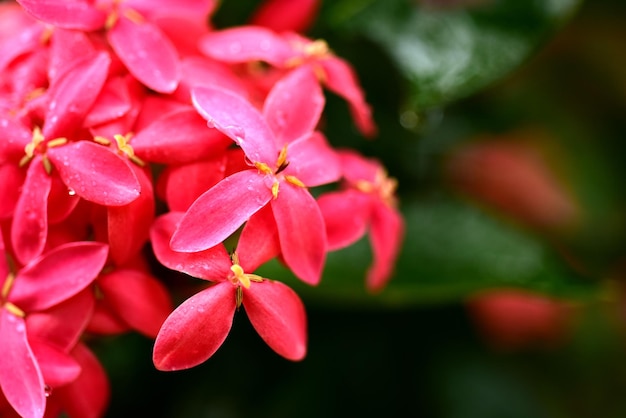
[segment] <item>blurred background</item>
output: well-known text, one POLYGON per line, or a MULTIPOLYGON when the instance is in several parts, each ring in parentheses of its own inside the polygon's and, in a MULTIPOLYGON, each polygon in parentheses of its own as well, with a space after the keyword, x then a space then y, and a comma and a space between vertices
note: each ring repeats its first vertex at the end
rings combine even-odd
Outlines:
MULTIPOLYGON (((367 239, 330 255, 322 283, 314 288, 301 284, 277 263, 264 266, 261 275, 288 282, 303 298, 309 314, 309 350, 306 360, 294 364, 273 353, 253 330, 243 312, 237 314, 232 332, 222 347, 207 363, 186 372, 158 373, 151 364, 152 342, 135 334, 95 341, 93 347, 108 371, 113 391, 108 416, 197 417, 316 417, 565 418, 626 417, 626 320, 624 279, 626 275, 626 163, 626 24, 626 3, 621 0, 393 0, 340 0, 323 2, 308 37, 325 39, 336 54, 352 62, 373 108, 380 135, 367 141, 354 130, 345 102, 328 92, 323 129, 335 146, 349 146, 381 161, 399 182, 400 208, 407 222, 406 237, 394 277, 383 292, 372 296, 364 288, 364 275, 372 254, 367 239)), ((260 1, 223 1, 213 21, 217 28, 247 23, 260 1)))

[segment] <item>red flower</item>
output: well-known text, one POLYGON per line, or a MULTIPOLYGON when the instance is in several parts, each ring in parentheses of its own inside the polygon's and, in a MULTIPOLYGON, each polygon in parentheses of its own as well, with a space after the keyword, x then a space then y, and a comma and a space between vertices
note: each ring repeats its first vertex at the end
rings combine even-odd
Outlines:
POLYGON ((181 303, 165 321, 156 339, 153 356, 155 366, 161 370, 178 370, 193 367, 209 359, 225 340, 231 328, 235 311, 243 305, 253 326, 266 343, 277 353, 290 360, 301 360, 306 354, 306 316, 303 304, 294 291, 280 282, 272 281, 250 273, 262 263, 276 254, 278 250, 278 243, 275 236, 267 235, 267 224, 258 217, 244 228, 236 252, 230 257, 222 244, 200 252, 178 253, 170 249, 169 240, 181 218, 181 213, 172 212, 157 219, 151 237, 156 256, 165 266, 215 283, 181 303), (260 247, 256 245, 260 237, 263 243, 260 247))
MULTIPOLYGON (((64 302, 84 289, 93 281, 103 267, 107 257, 108 249, 107 245, 91 242, 76 242, 59 247, 32 261, 13 275, 5 258, 0 256, 0 274, 2 278, 2 288, 0 296, 0 351, 5 354, 0 357, 0 387, 6 398, 16 411, 24 417, 42 417, 45 409, 45 384, 41 369, 26 332, 25 316, 33 312, 42 311, 64 302)), ((49 354, 44 352, 44 357, 50 359, 49 354)), ((62 359, 61 368, 65 364, 62 359)), ((0 250, 4 251, 4 245, 0 250)))
POLYGON ((372 118, 371 109, 365 100, 364 94, 355 72, 347 62, 333 54, 324 40, 314 41, 292 32, 278 34, 269 29, 259 26, 243 26, 209 33, 200 38, 199 47, 204 54, 219 61, 235 64, 256 61, 262 61, 284 71, 288 71, 303 66, 309 67, 316 75, 321 84, 347 101, 356 125, 363 134, 370 137, 376 134, 377 128, 372 118))
POLYGON ((388 178, 384 169, 377 161, 365 158, 352 151, 342 151, 338 153, 343 170, 344 184, 343 190, 323 194, 318 198, 318 203, 324 217, 330 250, 336 250, 351 245, 366 233, 368 228, 370 232, 370 241, 373 248, 374 262, 368 271, 366 281, 368 289, 372 291, 381 291, 391 277, 404 235, 404 222, 401 215, 396 208, 397 204, 395 194, 396 183, 394 179, 388 178))
POLYGON ((316 284, 320 280, 327 248, 323 220, 317 204, 307 188, 335 181, 340 176, 336 156, 320 133, 313 132, 324 103, 323 96, 311 72, 306 68, 291 73, 276 85, 266 100, 262 114, 242 98, 218 88, 198 87, 193 92, 194 104, 208 123, 231 138, 242 148, 253 168, 238 172, 226 178, 199 197, 186 213, 172 239, 172 248, 177 251, 191 252, 200 251, 215 246, 233 233, 257 211, 269 204, 273 212, 284 260, 296 275, 307 283, 316 284), (205 216, 211 214, 210 220, 205 216))

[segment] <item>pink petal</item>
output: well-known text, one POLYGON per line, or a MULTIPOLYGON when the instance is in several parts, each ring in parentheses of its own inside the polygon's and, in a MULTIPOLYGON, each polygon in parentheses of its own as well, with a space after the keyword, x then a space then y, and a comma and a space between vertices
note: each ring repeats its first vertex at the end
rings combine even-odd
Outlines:
POLYGON ((113 312, 112 308, 109 306, 107 301, 103 299, 99 299, 96 303, 94 311, 87 326, 86 331, 97 335, 117 335, 131 331, 131 327, 127 324, 113 312))
POLYGON ((206 55, 219 61, 230 63, 242 63, 254 61, 263 61, 278 67, 284 66, 287 60, 292 57, 294 53, 289 43, 272 31, 266 28, 248 25, 240 27, 231 28, 210 33, 200 38, 198 45, 200 50, 206 55))
POLYGON ((274 85, 264 103, 263 113, 268 124, 276 137, 278 144, 288 143, 312 132, 316 127, 324 108, 325 100, 323 93, 318 81, 310 67, 300 66, 289 73, 274 85))
POLYGON ((396 261, 400 251, 404 235, 404 220, 399 213, 382 202, 378 202, 372 213, 370 239, 373 249, 374 261, 367 274, 366 283, 369 290, 373 292, 381 291, 386 285, 393 273, 396 261))
POLYGON ((100 52, 95 54, 91 54, 75 63, 71 68, 63 72, 51 86, 47 93, 49 100, 42 132, 45 138, 49 140, 70 135, 83 126, 83 120, 95 102, 103 87, 108 74, 111 60, 107 52, 100 52))
POLYGON ((90 111, 86 116, 83 125, 89 127, 106 123, 122 117, 130 111, 132 106, 128 82, 122 77, 114 77, 107 80, 90 111))
POLYGON ((107 38, 112 47, 132 75, 148 87, 160 93, 171 93, 176 89, 179 79, 179 69, 178 58, 176 50, 169 40, 156 26, 148 22, 136 23, 122 16, 113 27, 107 33, 107 38))
POLYGON ((62 302, 78 293, 89 285, 101 271, 107 259, 108 247, 104 244, 93 242, 75 242, 58 247, 26 265, 18 273, 10 293, 10 300, 15 304, 27 312, 43 310, 62 302))
POLYGON ((61 350, 68 351, 76 344, 86 327, 93 312, 95 303, 95 298, 92 289, 85 289, 67 300, 43 311, 34 312, 30 312, 26 318, 29 338, 32 338, 52 344, 61 350))
POLYGON ((131 0, 127 0, 126 4, 136 10, 147 16, 160 13, 172 15, 180 15, 195 16, 204 21, 208 15, 217 5, 216 0, 131 0))
POLYGON ((138 198, 125 206, 112 206, 107 208, 108 240, 111 258, 115 264, 122 265, 139 254, 144 245, 148 240, 150 227, 155 216, 155 203, 151 180, 142 169, 133 166, 133 171, 139 181, 141 193, 138 198))
POLYGON ((323 134, 319 130, 291 143, 288 148, 287 157, 289 165, 283 173, 295 176, 308 187, 312 187, 334 182, 340 179, 342 167, 335 151, 331 148, 323 134))
POLYGON ((282 255, 287 265, 295 275, 308 284, 315 285, 319 283, 326 258, 327 246, 324 222, 318 205, 307 189, 292 185, 286 182, 281 182, 279 191, 278 198, 271 201, 272 208, 278 229, 282 255))
POLYGON ((321 2, 320 0, 265 0, 255 11, 250 21, 251 24, 266 27, 277 32, 282 32, 289 31, 301 33, 305 32, 312 26, 315 21, 321 2))
POLYGON ((80 201, 79 197, 70 193, 67 186, 62 181, 59 176, 51 176, 51 188, 47 203, 48 207, 48 218, 50 224, 55 224, 61 222, 67 218, 75 208, 80 201))
POLYGON ((19 199, 21 189, 25 179, 25 171, 16 165, 10 164, 0 164, 0 196, 3 196, 0 200, 0 219, 12 218, 15 208, 19 199))
POLYGON ((224 151, 231 143, 230 139, 217 130, 208 128, 206 122, 192 107, 187 109, 171 112, 156 120, 144 129, 138 132, 131 140, 131 144, 137 156, 146 161, 168 164, 181 164, 196 161, 214 156, 224 151))
POLYGON ((40 369, 44 380, 47 385, 53 388, 70 383, 77 378, 81 371, 79 364, 69 355, 55 347, 38 340, 31 340, 30 345, 40 369))
POLYGON ((366 102, 364 93, 361 87, 354 71, 347 62, 339 58, 331 56, 322 60, 316 61, 323 67, 325 74, 325 85, 328 89, 342 97, 347 101, 353 118, 356 125, 360 132, 367 137, 374 137, 377 133, 377 128, 372 116, 372 111, 370 105, 366 102))
POLYGON ((71 353, 79 364, 81 368, 81 372, 77 379, 70 384, 55 389, 53 396, 58 397, 62 404, 64 410, 68 416, 75 417, 103 417, 109 402, 110 394, 110 387, 106 372, 99 362, 96 356, 83 344, 79 342, 71 353))
POLYGON ((342 169, 342 175, 350 184, 354 185, 363 180, 371 183, 375 183, 380 171, 382 167, 378 161, 365 157, 353 150, 343 149, 337 152, 342 169))
POLYGON ((171 371, 191 368, 202 363, 212 356, 222 344, 226 338, 231 328, 235 311, 235 290, 231 282, 225 281, 210 287, 200 292, 183 302, 165 321, 155 341, 153 356, 153 361, 156 368, 165 371, 171 371))
POLYGON ((192 100, 195 107, 202 117, 206 119, 209 126, 214 127, 235 141, 244 151, 247 157, 253 162, 263 162, 267 164, 272 164, 276 161, 279 151, 272 132, 260 112, 246 100, 230 92, 213 87, 197 87, 192 90, 192 100))
POLYGON ((253 169, 236 173, 226 178, 198 198, 185 214, 172 238, 171 246, 174 251, 191 252, 200 251, 217 245, 233 233, 246 221, 272 199, 271 189, 265 184, 266 178, 253 169))
POLYGON ((48 229, 48 216, 47 212, 48 198, 51 188, 51 178, 46 172, 40 156, 31 161, 20 197, 17 202, 11 230, 11 239, 16 256, 21 263, 25 263, 40 255, 44 248, 46 242, 48 229))
POLYGON ((50 41, 50 61, 48 67, 48 78, 53 84, 59 76, 77 62, 95 53, 96 49, 85 32, 80 31, 63 29, 58 27, 53 32, 50 41))
POLYGON ((190 56, 184 58, 181 62, 181 70, 182 74, 181 81, 177 90, 174 94, 177 99, 183 102, 187 102, 191 100, 191 90, 197 86, 217 86, 243 97, 247 97, 248 90, 244 81, 233 70, 229 65, 200 56, 190 56))
POLYGON ((297 361, 301 360, 305 357, 307 349, 307 320, 304 305, 298 296, 291 288, 280 282, 266 280, 259 283, 253 283, 248 290, 243 287, 243 304, 252 325, 265 342, 278 354, 290 360, 297 361))
POLYGON ((0 353, 0 388, 11 406, 24 418, 43 418, 46 402, 44 391, 44 383, 41 372, 27 340, 26 329, 23 318, 17 317, 3 308, 0 312, 0 353))
POLYGON ((43 25, 38 24, 28 16, 24 13, 22 8, 13 3, 8 3, 4 2, 3 5, 6 10, 7 5, 14 6, 18 13, 5 14, 3 12, 0 18, 3 23, 0 31, 5 32, 7 36, 0 36, 0 71, 5 71, 16 59, 40 47, 44 29, 43 25))
POLYGON ((228 253, 223 245, 219 244, 201 252, 184 253, 172 251, 169 245, 172 235, 177 227, 183 214, 178 212, 170 212, 159 217, 154 223, 151 230, 151 242, 155 255, 161 264, 173 270, 182 272, 197 278, 214 281, 223 280, 230 272, 230 268, 232 264, 228 253))
POLYGON ((227 162, 225 156, 221 157, 200 161, 179 166, 170 166, 165 168, 160 177, 158 187, 164 188, 162 198, 167 204, 171 211, 178 211, 185 212, 198 197, 215 185, 225 177, 226 166, 227 162))
POLYGON ((347 190, 343 191, 331 192, 321 195, 317 200, 319 206, 325 222, 326 228, 329 252, 344 248, 354 243, 365 235, 369 223, 369 219, 371 211, 371 198, 367 195, 361 192, 354 190, 347 190))
POLYGON ((109 305, 117 314, 121 318, 133 328, 150 338, 155 338, 162 324, 173 309, 168 290, 162 283, 153 277, 138 270, 124 269, 117 269, 98 278, 98 285, 109 305))
POLYGON ((97 8, 90 1, 72 0, 48 0, 44 1, 34 0, 18 0, 18 3, 30 14, 37 19, 41 20, 51 25, 67 29, 73 29, 85 31, 91 31, 99 29, 103 27, 106 19, 106 14, 97 8))
POLYGON ((129 166, 127 162, 108 148, 88 141, 81 141, 61 146, 50 148, 47 154, 67 186, 83 199, 105 206, 120 206, 128 204, 137 198, 140 193, 140 185, 135 174, 129 166))
POLYGON ((12 117, 8 117, 4 115, 0 115, 0 127, 2 130, 2 139, 0 142, 0 163, 7 161, 13 160, 17 163, 24 154, 24 149, 27 144, 31 142, 33 135, 32 131, 17 119, 12 117))
POLYGON ((236 251, 239 257, 240 264, 245 271, 251 272, 256 270, 259 266, 280 254, 280 244, 275 220, 270 205, 267 205, 253 215, 246 223, 239 238, 236 251))

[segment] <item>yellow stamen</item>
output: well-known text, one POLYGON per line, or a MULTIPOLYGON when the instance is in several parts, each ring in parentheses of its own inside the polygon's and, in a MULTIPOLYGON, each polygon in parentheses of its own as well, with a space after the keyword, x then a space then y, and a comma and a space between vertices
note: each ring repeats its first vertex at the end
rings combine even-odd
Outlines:
POLYGON ((260 162, 255 162, 254 165, 259 171, 265 174, 273 174, 272 170, 271 170, 267 164, 260 162))
POLYGON ((106 30, 109 30, 115 25, 119 18, 117 11, 113 11, 108 15, 104 26, 106 30))
POLYGON ((104 137, 98 136, 96 136, 92 139, 97 143, 103 145, 107 145, 107 146, 111 144, 111 141, 104 137))
POLYGON ((5 302, 4 307, 5 308, 11 313, 16 316, 23 317, 21 318, 25 317, 25 312, 10 302, 5 302))
POLYGON ((42 163, 47 174, 50 175, 52 172, 52 165, 47 155, 44 155, 42 158, 42 163))
POLYGON ((144 17, 138 12, 136 10, 128 8, 129 9, 125 9, 123 13, 126 18, 137 24, 141 24, 145 21, 144 17))
POLYGON ((50 148, 59 146, 64 145, 68 142, 67 138, 61 137, 52 140, 47 142, 47 147, 50 148))
POLYGON ((287 155, 287 145, 285 145, 280 151, 277 161, 277 166, 279 169, 285 164, 287 155))
POLYGON ((304 188, 306 187, 305 184, 296 177, 291 175, 287 175, 286 177, 285 175, 285 180, 294 185, 304 188))
POLYGON ((129 143, 132 137, 132 132, 125 135, 115 134, 114 137, 119 150, 128 157, 131 161, 140 166, 145 166, 145 162, 143 162, 140 158, 136 156, 132 147, 129 143))
POLYGON ((6 299, 12 286, 15 279, 15 275, 13 273, 9 273, 3 285, 0 295, 2 299, 6 299))
POLYGON ((303 51, 307 56, 312 56, 321 58, 330 53, 330 50, 325 40, 319 39, 304 46, 303 51))
POLYGON ((243 268, 238 264, 233 264, 230 269, 234 274, 233 280, 237 283, 240 284, 247 289, 250 287, 250 280, 244 272, 243 268))
POLYGON ((272 194, 274 199, 276 199, 278 197, 279 187, 279 182, 277 181, 275 181, 272 186, 272 194))

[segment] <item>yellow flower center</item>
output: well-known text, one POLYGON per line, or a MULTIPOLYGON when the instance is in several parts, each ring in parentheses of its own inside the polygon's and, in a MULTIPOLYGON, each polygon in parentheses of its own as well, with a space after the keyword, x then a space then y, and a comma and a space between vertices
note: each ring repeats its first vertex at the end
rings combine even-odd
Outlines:
MULTIPOLYGON (((275 167, 277 167, 273 170, 265 163, 259 162, 255 162, 254 165, 261 173, 274 176, 274 180, 271 188, 274 199, 278 197, 280 178, 276 177, 284 170, 286 169, 289 164, 287 160, 287 144, 280 150, 275 167)), ((288 182, 299 187, 306 187, 305 184, 296 177, 291 175, 285 175, 281 177, 288 182)))

